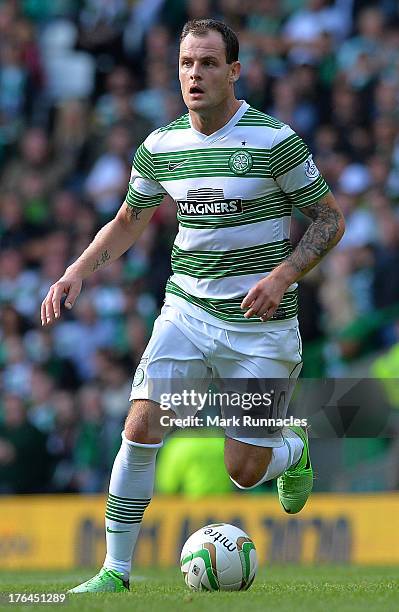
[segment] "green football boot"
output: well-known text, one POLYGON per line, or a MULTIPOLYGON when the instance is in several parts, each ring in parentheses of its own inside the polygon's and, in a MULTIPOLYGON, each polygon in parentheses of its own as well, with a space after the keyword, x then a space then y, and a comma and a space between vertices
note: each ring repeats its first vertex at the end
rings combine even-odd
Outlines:
POLYGON ((280 502, 286 513, 293 514, 300 512, 308 499, 313 487, 313 471, 310 460, 308 436, 306 430, 300 427, 293 426, 288 428, 302 439, 304 446, 300 459, 296 464, 288 468, 277 480, 278 493, 280 502))
POLYGON ((68 591, 68 593, 80 593, 123 592, 129 592, 129 581, 123 580, 123 574, 114 570, 108 570, 103 567, 97 575, 87 581, 68 591))

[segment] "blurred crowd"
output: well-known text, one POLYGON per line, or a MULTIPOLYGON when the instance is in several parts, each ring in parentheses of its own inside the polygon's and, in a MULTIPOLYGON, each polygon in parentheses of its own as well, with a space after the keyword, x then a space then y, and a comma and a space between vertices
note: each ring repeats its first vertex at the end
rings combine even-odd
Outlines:
MULTIPOLYGON (((183 24, 189 18, 214 17, 224 20, 239 34, 243 67, 237 97, 291 125, 308 143, 321 170, 345 213, 347 230, 339 246, 300 283, 300 321, 305 350, 305 374, 345 375, 349 362, 369 349, 389 349, 399 341, 399 136, 399 6, 395 0, 280 0, 0 0, 0 389, 1 393, 0 452, 0 492, 59 491, 101 491, 105 485, 127 409, 131 378, 162 302, 165 282, 170 272, 169 253, 177 229, 174 202, 165 200, 137 245, 118 261, 89 278, 72 312, 63 311, 62 319, 51 330, 40 328, 39 308, 49 287, 90 242, 99 228, 115 214, 125 196, 134 151, 150 131, 186 112, 180 96, 177 74, 178 37, 183 24)), ((292 243, 297 243, 307 226, 306 218, 296 212, 292 226, 292 243)))

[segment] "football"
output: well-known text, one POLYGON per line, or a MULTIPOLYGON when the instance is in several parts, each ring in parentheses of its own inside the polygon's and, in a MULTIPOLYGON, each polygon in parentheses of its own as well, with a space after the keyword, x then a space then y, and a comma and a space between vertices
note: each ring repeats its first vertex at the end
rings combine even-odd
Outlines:
POLYGON ((254 580, 257 568, 257 556, 254 543, 244 531, 232 525, 224 523, 206 525, 190 536, 184 545, 181 553, 180 564, 184 580, 189 588, 196 591, 235 591, 248 589, 254 580))

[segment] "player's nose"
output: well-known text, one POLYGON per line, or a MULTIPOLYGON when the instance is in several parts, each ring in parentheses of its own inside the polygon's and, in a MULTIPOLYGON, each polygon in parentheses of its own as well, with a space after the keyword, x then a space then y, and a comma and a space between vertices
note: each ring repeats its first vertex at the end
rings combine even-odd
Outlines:
POLYGON ((196 80, 200 80, 202 78, 201 73, 201 66, 199 62, 193 62, 190 74, 190 79, 195 82, 196 80))

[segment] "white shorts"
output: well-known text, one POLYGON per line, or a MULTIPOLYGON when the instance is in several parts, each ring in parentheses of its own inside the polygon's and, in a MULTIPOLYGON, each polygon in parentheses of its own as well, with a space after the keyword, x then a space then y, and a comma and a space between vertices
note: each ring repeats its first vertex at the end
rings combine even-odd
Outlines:
MULTIPOLYGON (((181 381, 182 386, 188 381, 195 381, 197 392, 206 392, 213 379, 232 381, 238 379, 255 379, 262 381, 269 379, 280 379, 279 388, 284 390, 284 405, 279 407, 279 417, 285 418, 289 402, 302 366, 302 347, 298 327, 268 331, 231 331, 202 321, 180 312, 173 306, 165 305, 155 323, 151 337, 135 373, 130 399, 149 399, 158 403, 163 403, 161 396, 165 394, 171 395, 176 392, 176 381, 181 381)), ((246 443, 266 447, 277 447, 285 444, 280 430, 260 438, 244 437, 236 434, 234 429, 226 428, 226 435, 246 443)), ((193 416, 198 409, 194 406, 184 406, 180 404, 170 406, 179 418, 193 416)))

